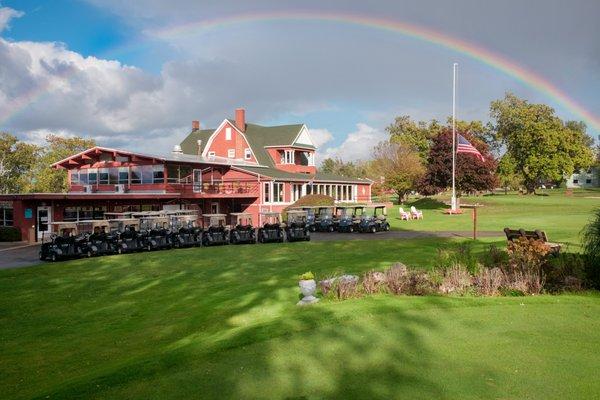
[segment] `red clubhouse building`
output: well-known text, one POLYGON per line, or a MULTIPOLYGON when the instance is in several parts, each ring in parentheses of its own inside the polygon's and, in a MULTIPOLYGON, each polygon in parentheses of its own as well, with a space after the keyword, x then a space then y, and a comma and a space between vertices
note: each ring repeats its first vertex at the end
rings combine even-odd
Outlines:
POLYGON ((265 211, 280 211, 303 196, 309 194, 325 194, 333 197, 339 202, 370 202, 372 180, 331 175, 318 172, 315 165, 315 147, 306 125, 261 126, 245 122, 245 109, 236 109, 235 120, 226 119, 215 129, 200 129, 199 121, 192 121, 192 132, 168 155, 153 155, 102 147, 94 147, 55 163, 53 167, 68 170, 69 193, 39 193, 0 195, 0 226, 12 225, 20 229, 23 240, 39 240, 49 229, 48 222, 103 219, 106 212, 151 211, 166 209, 197 209, 202 213, 250 212, 260 224, 259 213, 265 211))

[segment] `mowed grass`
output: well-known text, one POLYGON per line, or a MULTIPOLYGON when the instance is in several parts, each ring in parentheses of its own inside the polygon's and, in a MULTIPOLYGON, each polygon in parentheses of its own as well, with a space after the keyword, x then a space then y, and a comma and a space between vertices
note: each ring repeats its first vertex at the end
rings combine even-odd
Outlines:
MULTIPOLYGON (((527 230, 539 229, 546 231, 551 241, 557 241, 570 246, 571 250, 577 250, 580 242, 580 233, 585 224, 589 222, 592 210, 600 205, 600 190, 583 190, 575 191, 575 196, 566 196, 563 190, 547 190, 541 195, 530 195, 526 196, 518 194, 463 197, 462 204, 480 204, 478 211, 478 229, 482 231, 497 231, 503 236, 502 230, 506 227, 514 229, 523 228, 527 230)), ((398 217, 398 205, 388 210, 389 219, 393 229, 403 230, 440 231, 468 231, 473 230, 472 209, 464 209, 464 215, 445 215, 444 210, 449 207, 443 203, 449 200, 444 196, 410 201, 404 206, 405 212, 412 204, 424 211, 424 220, 401 221, 398 217)))
MULTIPOLYGON (((305 243, 188 249, 86 259, 0 272, 0 385, 3 398, 189 399, 194 398, 232 399, 409 398, 593 398, 600 392, 597 374, 600 367, 600 298, 596 294, 507 298, 398 297, 385 295, 340 302, 326 300, 307 308, 298 308, 297 275, 310 269, 321 277, 337 272, 359 273, 374 268, 385 268, 397 260, 422 268, 431 267, 438 247, 454 246, 454 240, 428 239, 305 243)), ((487 243, 475 242, 475 250, 480 252, 487 243)))

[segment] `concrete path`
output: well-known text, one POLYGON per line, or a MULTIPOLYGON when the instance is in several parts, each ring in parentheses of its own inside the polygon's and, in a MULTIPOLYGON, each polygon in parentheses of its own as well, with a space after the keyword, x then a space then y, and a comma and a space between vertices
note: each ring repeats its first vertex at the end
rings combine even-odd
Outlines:
MULTIPOLYGON (((390 231, 388 232, 378 232, 373 234, 367 233, 339 233, 335 232, 331 233, 316 232, 311 234, 312 241, 342 241, 365 240, 400 239, 426 238, 428 237, 451 238, 455 237, 466 238, 472 238, 472 231, 390 231)), ((11 243, 0 243, 0 269, 18 268, 31 266, 40 263, 39 258, 39 244, 30 245, 24 242, 15 242, 11 243)), ((500 231, 483 231, 478 233, 478 237, 501 237, 505 234, 500 231)))

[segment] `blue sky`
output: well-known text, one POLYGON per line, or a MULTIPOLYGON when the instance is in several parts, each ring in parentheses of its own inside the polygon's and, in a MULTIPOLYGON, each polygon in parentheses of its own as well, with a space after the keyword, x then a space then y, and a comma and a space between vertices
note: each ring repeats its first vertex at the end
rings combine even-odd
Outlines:
MULTIPOLYGON (((0 110, 0 129, 12 132, 26 140, 40 140, 49 133, 90 136, 105 145, 166 152, 187 133, 191 119, 199 119, 203 126, 214 126, 240 106, 246 107, 248 121, 267 124, 305 122, 321 145, 322 155, 349 159, 368 158, 372 145, 386 137, 384 129, 397 115, 408 114, 415 119, 445 119, 451 112, 451 64, 460 63, 459 108, 460 118, 487 120, 489 103, 509 90, 530 101, 550 103, 564 120, 580 118, 554 99, 490 67, 454 51, 397 34, 361 27, 310 21, 262 21, 218 26, 207 31, 190 30, 169 38, 154 34, 161 29, 251 12, 298 10, 298 3, 290 1, 214 2, 183 0, 160 1, 72 0, 0 0, 0 110)), ((376 9, 362 1, 303 1, 302 10, 358 14, 418 24, 479 45, 507 57, 548 79, 591 112, 600 115, 600 29, 597 23, 600 12, 599 2, 582 0, 566 4, 557 0, 520 2, 424 1, 379 2, 376 9)), ((589 133, 595 136, 600 133, 591 128, 589 133)))

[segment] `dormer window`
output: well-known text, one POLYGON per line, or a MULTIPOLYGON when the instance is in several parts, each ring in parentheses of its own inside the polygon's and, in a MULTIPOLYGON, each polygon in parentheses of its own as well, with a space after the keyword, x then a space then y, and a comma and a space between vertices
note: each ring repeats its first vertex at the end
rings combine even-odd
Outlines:
POLYGON ((284 160, 283 164, 294 164, 294 150, 285 150, 284 153, 284 160))
POLYGON ((252 153, 250 148, 246 148, 244 152, 244 156, 245 160, 250 160, 252 157, 252 153))
POLYGON ((228 149, 228 158, 235 158, 235 149, 228 149))
POLYGON ((232 129, 231 127, 227 127, 225 131, 225 139, 228 141, 232 140, 232 129))

